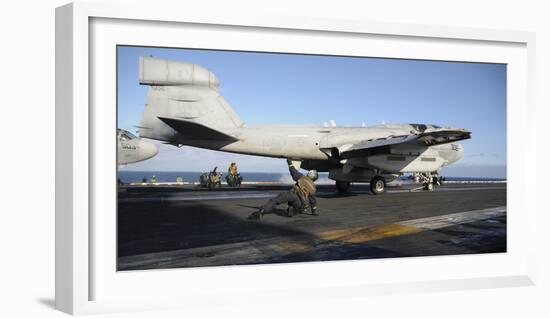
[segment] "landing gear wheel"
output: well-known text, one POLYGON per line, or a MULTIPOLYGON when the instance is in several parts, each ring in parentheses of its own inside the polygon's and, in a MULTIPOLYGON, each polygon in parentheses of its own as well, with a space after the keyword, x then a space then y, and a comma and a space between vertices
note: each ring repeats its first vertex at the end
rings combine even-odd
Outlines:
POLYGON ((372 178, 370 182, 370 186, 371 192, 375 195, 381 194, 385 192, 386 184, 385 180, 383 177, 379 176, 376 176, 372 178))
POLYGON ((346 181, 341 181, 337 180, 336 183, 336 187, 338 192, 341 193, 347 193, 349 189, 350 185, 350 182, 346 181))
POLYGON ((426 183, 424 187, 425 190, 428 191, 433 191, 434 189, 434 184, 432 183, 426 183))

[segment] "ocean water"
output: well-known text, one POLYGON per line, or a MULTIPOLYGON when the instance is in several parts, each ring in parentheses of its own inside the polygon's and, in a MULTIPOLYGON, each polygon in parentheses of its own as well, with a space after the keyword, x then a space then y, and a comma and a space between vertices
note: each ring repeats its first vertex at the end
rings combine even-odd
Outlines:
MULTIPOLYGON (((182 177, 184 182, 199 182, 199 177, 204 172, 168 171, 118 171, 118 179, 124 183, 135 182, 140 182, 145 179, 148 180, 154 176, 156 177, 159 182, 175 182, 178 177, 182 177)), ((287 173, 270 173, 248 172, 240 172, 244 182, 276 182, 291 183, 292 181, 291 176, 287 173)), ((507 179, 495 178, 473 177, 445 177, 444 175, 446 181, 504 181, 507 179)), ((328 179, 328 173, 319 173, 319 180, 316 182, 320 184, 327 183, 334 183, 334 181, 328 179)), ((403 176, 397 179, 400 180, 409 180, 408 176, 403 176)), ((223 173, 223 179, 225 182, 226 171, 219 171, 223 173)))
MULTIPOLYGON (((132 182, 140 182, 144 179, 148 180, 152 177, 155 176, 159 182, 175 182, 178 177, 182 177, 184 182, 199 182, 200 175, 204 172, 168 171, 118 171, 118 177, 123 183, 132 182)), ((284 182, 286 178, 290 179, 289 174, 275 173, 242 172, 239 172, 243 178, 243 181, 267 182, 280 181, 284 182)), ((224 181, 227 174, 227 171, 217 171, 223 173, 222 177, 224 181)))

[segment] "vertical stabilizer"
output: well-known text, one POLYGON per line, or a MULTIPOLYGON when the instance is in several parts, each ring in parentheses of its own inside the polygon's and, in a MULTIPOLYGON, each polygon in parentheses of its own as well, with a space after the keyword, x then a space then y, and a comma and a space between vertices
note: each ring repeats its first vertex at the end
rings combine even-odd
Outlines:
MULTIPOLYGON (((207 69, 195 64, 171 61, 149 57, 139 57, 139 84, 150 86, 140 126, 140 136, 153 139, 170 140, 175 139, 175 133, 172 128, 158 118, 170 118, 192 122, 218 130, 240 127, 244 124, 219 92, 219 81, 215 75, 207 69)), ((179 137, 185 137, 185 131, 181 131, 179 137)))

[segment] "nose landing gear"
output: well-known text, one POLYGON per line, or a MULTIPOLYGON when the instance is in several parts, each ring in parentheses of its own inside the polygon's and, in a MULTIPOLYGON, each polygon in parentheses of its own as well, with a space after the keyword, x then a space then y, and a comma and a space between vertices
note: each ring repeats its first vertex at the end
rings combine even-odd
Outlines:
POLYGON ((415 176, 415 180, 416 180, 423 183, 422 187, 420 187, 410 190, 413 191, 420 190, 429 191, 433 191, 436 185, 441 185, 443 180, 443 178, 439 176, 438 172, 434 174, 430 173, 417 173, 415 176))
MULTIPOLYGON (((372 193, 372 194, 377 195, 384 193, 386 189, 386 182, 385 178, 379 175, 373 177, 370 181, 370 189, 372 193)), ((351 182, 348 181, 336 180, 336 188, 339 193, 348 193, 351 182)))

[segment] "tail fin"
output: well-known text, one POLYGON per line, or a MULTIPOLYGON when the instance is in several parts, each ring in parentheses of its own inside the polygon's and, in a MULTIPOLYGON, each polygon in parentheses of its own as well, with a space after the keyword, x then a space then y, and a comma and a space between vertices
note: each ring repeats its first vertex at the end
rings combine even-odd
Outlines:
POLYGON ((185 130, 175 132, 173 128, 160 118, 170 118, 198 124, 217 130, 222 130, 226 128, 234 128, 243 126, 242 121, 219 92, 219 81, 215 75, 207 69, 195 64, 171 61, 147 57, 139 57, 139 84, 150 86, 140 126, 140 136, 160 140, 173 140, 177 137, 185 139, 185 130))

